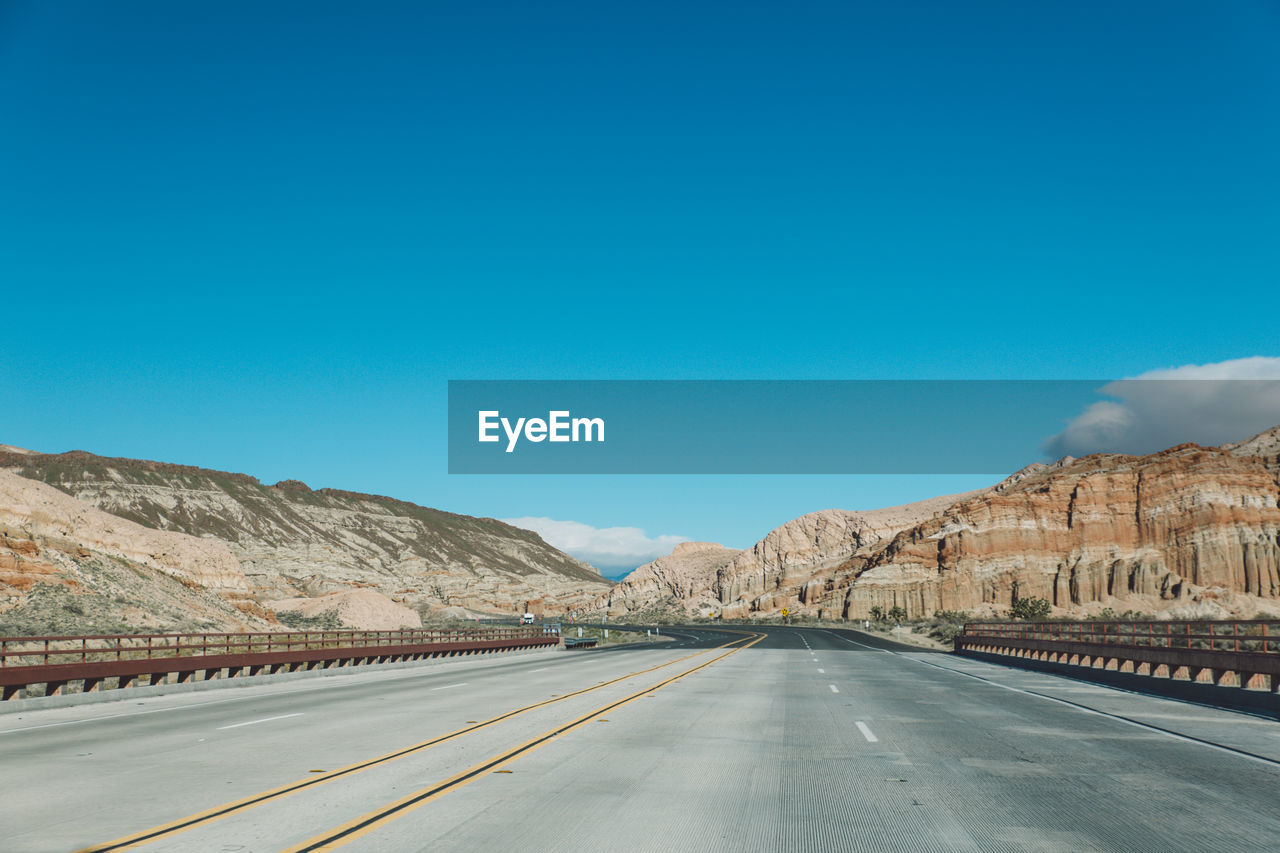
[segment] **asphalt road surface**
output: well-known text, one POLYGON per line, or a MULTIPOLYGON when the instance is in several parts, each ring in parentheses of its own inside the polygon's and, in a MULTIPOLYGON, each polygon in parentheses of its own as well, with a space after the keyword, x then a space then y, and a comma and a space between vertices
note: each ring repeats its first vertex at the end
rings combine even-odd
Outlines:
POLYGON ((655 851, 1276 850, 1280 836, 1280 722, 919 650, 849 630, 665 629, 677 642, 491 659, 0 715, 0 850, 124 849, 213 851, 346 850, 355 851, 655 851))

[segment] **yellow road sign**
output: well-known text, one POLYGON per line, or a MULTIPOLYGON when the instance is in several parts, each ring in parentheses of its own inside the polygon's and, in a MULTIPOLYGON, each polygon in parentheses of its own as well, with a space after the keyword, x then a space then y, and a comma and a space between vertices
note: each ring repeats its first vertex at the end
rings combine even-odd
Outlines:
POLYGON ((785 617, 789 615, 789 609, 787 608, 782 608, 780 612, 783 617, 785 617))

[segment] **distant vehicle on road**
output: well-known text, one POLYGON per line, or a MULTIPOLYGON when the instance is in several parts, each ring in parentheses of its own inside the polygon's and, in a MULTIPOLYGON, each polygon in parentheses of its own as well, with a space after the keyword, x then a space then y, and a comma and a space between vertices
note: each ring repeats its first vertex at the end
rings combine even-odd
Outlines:
POLYGON ((535 620, 534 614, 530 613, 525 613, 521 620, 521 624, 533 624, 535 620))

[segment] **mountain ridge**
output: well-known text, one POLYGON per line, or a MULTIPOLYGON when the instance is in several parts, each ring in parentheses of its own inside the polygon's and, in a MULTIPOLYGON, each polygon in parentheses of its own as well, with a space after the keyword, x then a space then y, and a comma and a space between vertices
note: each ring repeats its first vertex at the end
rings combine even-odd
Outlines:
POLYGON ((530 610, 552 614, 582 607, 611 585, 593 567, 550 546, 537 533, 491 518, 479 518, 426 507, 396 498, 331 488, 314 490, 294 479, 267 486, 251 475, 173 463, 100 456, 80 450, 59 454, 0 451, 0 470, 46 484, 83 503, 145 528, 223 541, 243 571, 253 598, 267 608, 275 601, 311 598, 369 588, 396 602, 428 613, 452 608, 505 613, 530 610))

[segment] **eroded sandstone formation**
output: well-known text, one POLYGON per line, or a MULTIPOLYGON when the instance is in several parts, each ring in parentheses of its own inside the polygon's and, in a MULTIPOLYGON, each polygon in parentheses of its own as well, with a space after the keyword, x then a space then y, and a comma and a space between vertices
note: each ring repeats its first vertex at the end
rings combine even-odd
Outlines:
POLYGON ((854 555, 875 547, 904 528, 932 515, 964 496, 943 496, 911 504, 864 512, 826 510, 804 515, 772 531, 750 549, 745 550, 716 575, 714 590, 724 616, 740 616, 750 612, 813 606, 825 595, 836 567, 854 555))
POLYGON ((632 572, 594 605, 593 610, 602 610, 614 617, 624 617, 634 614, 641 618, 657 606, 660 610, 669 604, 684 612, 719 612, 719 600, 711 593, 717 573, 743 552, 714 543, 686 542, 677 545, 672 554, 647 563, 632 572))
POLYGON ((0 469, 0 622, 13 632, 70 633, 163 630, 236 630, 265 629, 273 624, 271 616, 251 597, 248 582, 226 544, 173 532, 154 530, 91 507, 45 484, 0 469))
POLYGON ((873 606, 902 606, 915 616, 939 610, 968 610, 983 605, 1006 607, 1017 597, 1042 596, 1061 609, 1087 612, 1099 608, 1160 610, 1192 600, 1213 600, 1226 594, 1273 602, 1280 596, 1280 497, 1275 470, 1263 456, 1185 444, 1150 456, 1095 455, 1025 478, 1011 487, 959 502, 935 517, 902 532, 876 552, 855 558, 836 569, 837 582, 822 604, 849 617, 863 618, 873 606))
POLYGON ((1280 610, 1280 433, 1280 427, 1220 449, 1185 445, 1147 456, 1098 455, 1029 466, 989 489, 866 513, 831 510, 806 515, 775 530, 751 548, 734 554, 727 548, 698 566, 679 552, 642 567, 598 603, 610 612, 639 612, 661 600, 693 614, 716 602, 725 618, 775 614, 784 607, 799 614, 835 618, 869 618, 873 608, 904 607, 913 617, 950 609, 1001 615, 1018 597, 1043 596, 1062 614, 1090 615, 1106 608, 1185 616, 1248 616, 1280 610), (684 579, 677 584, 659 582, 671 574, 684 579))
POLYGON ((833 569, 854 554, 869 548, 966 495, 938 497, 912 504, 865 512, 825 510, 805 515, 776 529, 749 549, 738 550, 707 543, 681 543, 671 554, 638 568, 598 601, 595 609, 617 617, 629 614, 682 612, 693 616, 710 614, 736 617, 814 602, 825 592, 833 569))

